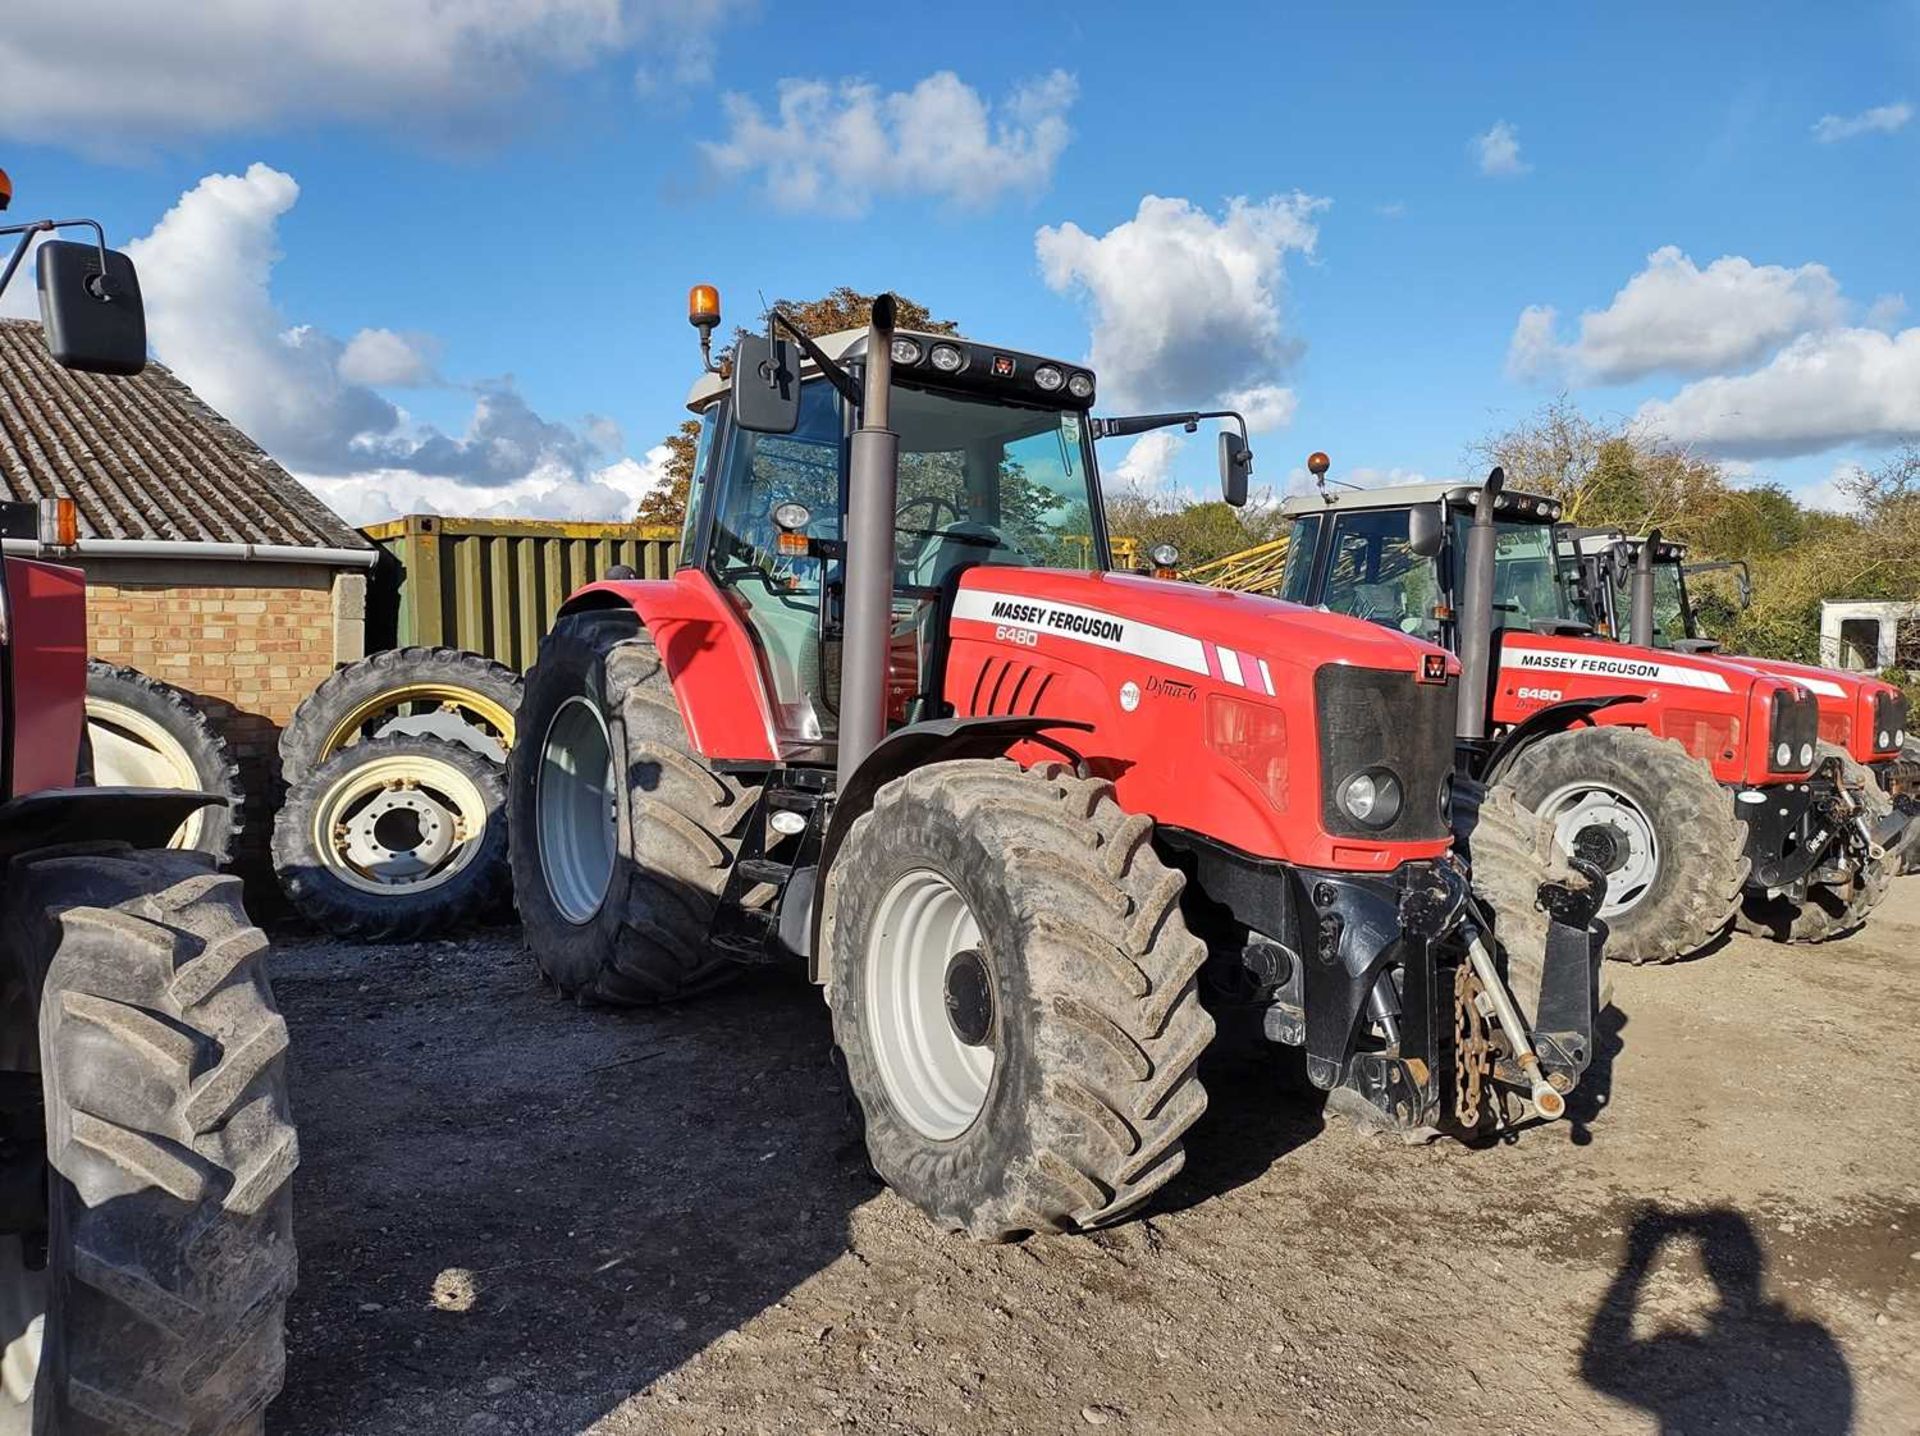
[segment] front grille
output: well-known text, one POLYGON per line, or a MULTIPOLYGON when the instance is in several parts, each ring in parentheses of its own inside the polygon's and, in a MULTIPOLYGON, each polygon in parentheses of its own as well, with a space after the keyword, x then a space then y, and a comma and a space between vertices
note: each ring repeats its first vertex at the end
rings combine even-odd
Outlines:
POLYGON ((1908 726, 1909 704, 1905 695, 1881 693, 1874 697, 1875 729, 1873 743, 1877 751, 1893 751, 1901 747, 1908 726))
POLYGON ((1818 704, 1811 692, 1782 688, 1773 695, 1769 729, 1768 766, 1770 772, 1805 772, 1811 767, 1811 759, 1818 736, 1818 704), (1784 744, 1786 761, 1780 761, 1784 744))
POLYGON ((1330 663, 1316 670, 1314 680, 1321 778, 1322 823, 1330 835, 1385 841, 1421 841, 1446 837, 1449 831, 1444 792, 1453 764, 1453 724, 1458 678, 1451 678, 1444 684, 1418 683, 1410 670, 1377 670, 1330 663), (1377 766, 1389 768, 1402 784, 1404 799, 1391 825, 1369 828, 1346 813, 1335 797, 1343 781, 1361 770, 1377 766))

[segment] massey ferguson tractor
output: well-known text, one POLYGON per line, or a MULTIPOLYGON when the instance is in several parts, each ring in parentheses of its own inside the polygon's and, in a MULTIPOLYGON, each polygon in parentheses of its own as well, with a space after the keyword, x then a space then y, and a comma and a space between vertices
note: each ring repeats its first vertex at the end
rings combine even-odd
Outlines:
MULTIPOLYGON (((1844 919, 1866 908, 1884 887, 1884 875, 1920 861, 1920 760, 1909 750, 1910 718, 1908 700, 1897 687, 1871 675, 1742 655, 1733 659, 1741 665, 1797 681, 1815 695, 1820 712, 1819 735, 1851 786, 1878 788, 1866 796, 1874 841, 1886 854, 1855 900, 1831 913, 1832 893, 1818 913, 1844 919)), ((1718 641, 1700 636, 1688 575, 1719 569, 1736 571, 1741 607, 1751 601, 1751 580, 1744 561, 1688 564, 1686 546, 1655 534, 1628 537, 1617 530, 1563 527, 1558 538, 1560 561, 1575 580, 1580 601, 1601 632, 1622 637, 1635 646, 1699 653, 1719 653, 1718 641)))
MULTIPOLYGON (((268 986, 265 939, 241 908, 239 879, 216 873, 209 856, 166 846, 183 820, 217 799, 208 794, 80 785, 86 695, 85 577, 78 570, 31 556, 72 546, 78 536, 71 499, 0 503, 0 1434, 116 1433, 116 1436, 259 1436, 265 1406, 280 1388, 283 1360, 283 1311, 295 1274, 288 1180, 297 1160, 281 1055, 288 1044, 268 986)), ((70 223, 93 229, 94 243, 48 240, 36 261, 46 338, 56 358, 98 387, 145 365, 146 339, 136 274, 124 255, 106 249, 90 221, 0 227, 19 241, 0 273, 3 292, 33 239, 70 223)))
POLYGON ((1600 637, 1576 609, 1554 544, 1561 506, 1549 498, 1508 490, 1498 468, 1483 485, 1433 483, 1368 490, 1326 488, 1327 457, 1316 452, 1308 466, 1322 481, 1320 491, 1286 501, 1292 529, 1283 596, 1424 638, 1458 653, 1462 669, 1456 725, 1464 769, 1492 799, 1505 794, 1552 825, 1560 849, 1605 871, 1606 955, 1634 963, 1668 961, 1698 950, 1744 911, 1777 937, 1832 936, 1832 925, 1805 915, 1829 896, 1843 906, 1863 890, 1875 844, 1854 798, 1821 761, 1815 697, 1799 682, 1707 654, 1631 647, 1600 637), (1759 921, 1785 908, 1785 921, 1759 921))
MULTIPOLYGON (((810 339, 779 312, 694 385, 689 406, 703 422, 680 569, 666 581, 610 575, 569 598, 527 679, 509 780, 515 900, 539 969, 566 994, 618 1004, 683 999, 753 964, 796 962, 823 986, 874 1169, 942 1227, 992 1239, 1105 1224, 1137 1208, 1181 1168, 1184 1136, 1206 1104, 1196 1064, 1215 1032, 1201 983, 1257 1007, 1267 1036, 1304 1049, 1309 1079, 1378 1129, 1477 1131, 1531 1114, 1555 1118, 1593 1054, 1598 876, 1553 863, 1550 833, 1513 807, 1489 808, 1487 848, 1502 848, 1542 939, 1525 951, 1510 943, 1448 849, 1455 662, 1438 647, 1345 618, 1144 577, 1064 567, 1108 557, 1092 438, 1178 422, 1178 415, 1091 421, 1096 377, 1082 366, 948 336, 896 332, 886 295, 866 328, 810 339)), ((1243 503, 1252 455, 1231 429, 1219 447, 1227 499, 1243 503)), ((719 300, 700 286, 690 313, 708 352, 719 300)))

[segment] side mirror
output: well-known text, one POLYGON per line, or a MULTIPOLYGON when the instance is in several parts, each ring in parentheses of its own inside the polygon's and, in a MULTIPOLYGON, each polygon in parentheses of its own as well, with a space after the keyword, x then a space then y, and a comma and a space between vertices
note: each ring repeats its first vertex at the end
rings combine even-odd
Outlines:
POLYGON ((1439 503, 1423 503, 1412 506, 1408 513, 1408 542, 1410 551, 1418 557, 1429 558, 1437 556, 1442 548, 1444 536, 1444 518, 1439 503))
POLYGON ((84 372, 118 375, 137 375, 146 365, 147 345, 142 298, 136 270, 127 255, 80 242, 49 240, 41 245, 37 259, 37 281, 45 338, 54 359, 64 367, 84 372))
POLYGON ((790 435, 798 428, 801 397, 799 349, 786 338, 741 335, 736 343, 732 389, 734 423, 747 432, 790 435))
POLYGON ((1236 508, 1244 506, 1247 502, 1249 477, 1252 465, 1251 451, 1239 434, 1231 430, 1222 430, 1219 436, 1219 458, 1222 498, 1229 505, 1236 508))

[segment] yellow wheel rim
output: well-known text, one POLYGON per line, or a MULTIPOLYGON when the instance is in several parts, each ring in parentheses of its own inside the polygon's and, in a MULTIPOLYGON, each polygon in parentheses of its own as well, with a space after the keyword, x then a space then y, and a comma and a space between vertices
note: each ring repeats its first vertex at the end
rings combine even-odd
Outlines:
POLYGON ((345 713, 327 733, 323 746, 313 761, 315 767, 352 742, 367 723, 387 712, 409 705, 436 704, 440 710, 454 712, 494 732, 503 748, 512 749, 515 731, 513 713, 496 701, 471 688, 457 684, 424 682, 404 685, 378 693, 345 713))

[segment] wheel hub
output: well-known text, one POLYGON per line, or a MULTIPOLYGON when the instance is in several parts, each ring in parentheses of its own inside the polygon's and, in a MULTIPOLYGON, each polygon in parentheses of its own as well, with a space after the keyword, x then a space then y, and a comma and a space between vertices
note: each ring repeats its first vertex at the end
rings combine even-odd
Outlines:
POLYGON ((537 851, 550 898, 563 918, 576 925, 588 923, 600 910, 612 883, 617 853, 617 807, 610 736, 600 709, 585 696, 573 696, 559 707, 544 736, 536 782, 537 851))
POLYGON ((997 1031, 992 974, 982 954, 982 932, 965 898, 945 876, 925 867, 899 876, 881 900, 869 936, 865 962, 863 1022, 888 1099, 901 1118, 927 1138, 950 1141, 967 1131, 985 1108, 995 1072, 997 1031))
POLYGON ((1554 824, 1556 841, 1561 850, 1595 864, 1607 875, 1607 893, 1598 915, 1609 920, 1633 909, 1647 896, 1660 869, 1660 851, 1651 819, 1632 798, 1619 791, 1587 782, 1570 784, 1550 794, 1538 810, 1554 824))
POLYGON ((987 1045, 992 1032, 994 1013, 990 978, 983 955, 976 948, 967 948, 955 954, 948 964, 945 976, 945 1002, 948 1019, 955 1034, 965 1046, 976 1048, 987 1045))
POLYGON ((464 835, 459 817, 424 791, 397 780, 385 791, 354 813, 336 832, 339 851, 349 863, 378 879, 390 882, 408 882, 438 869, 464 835))

